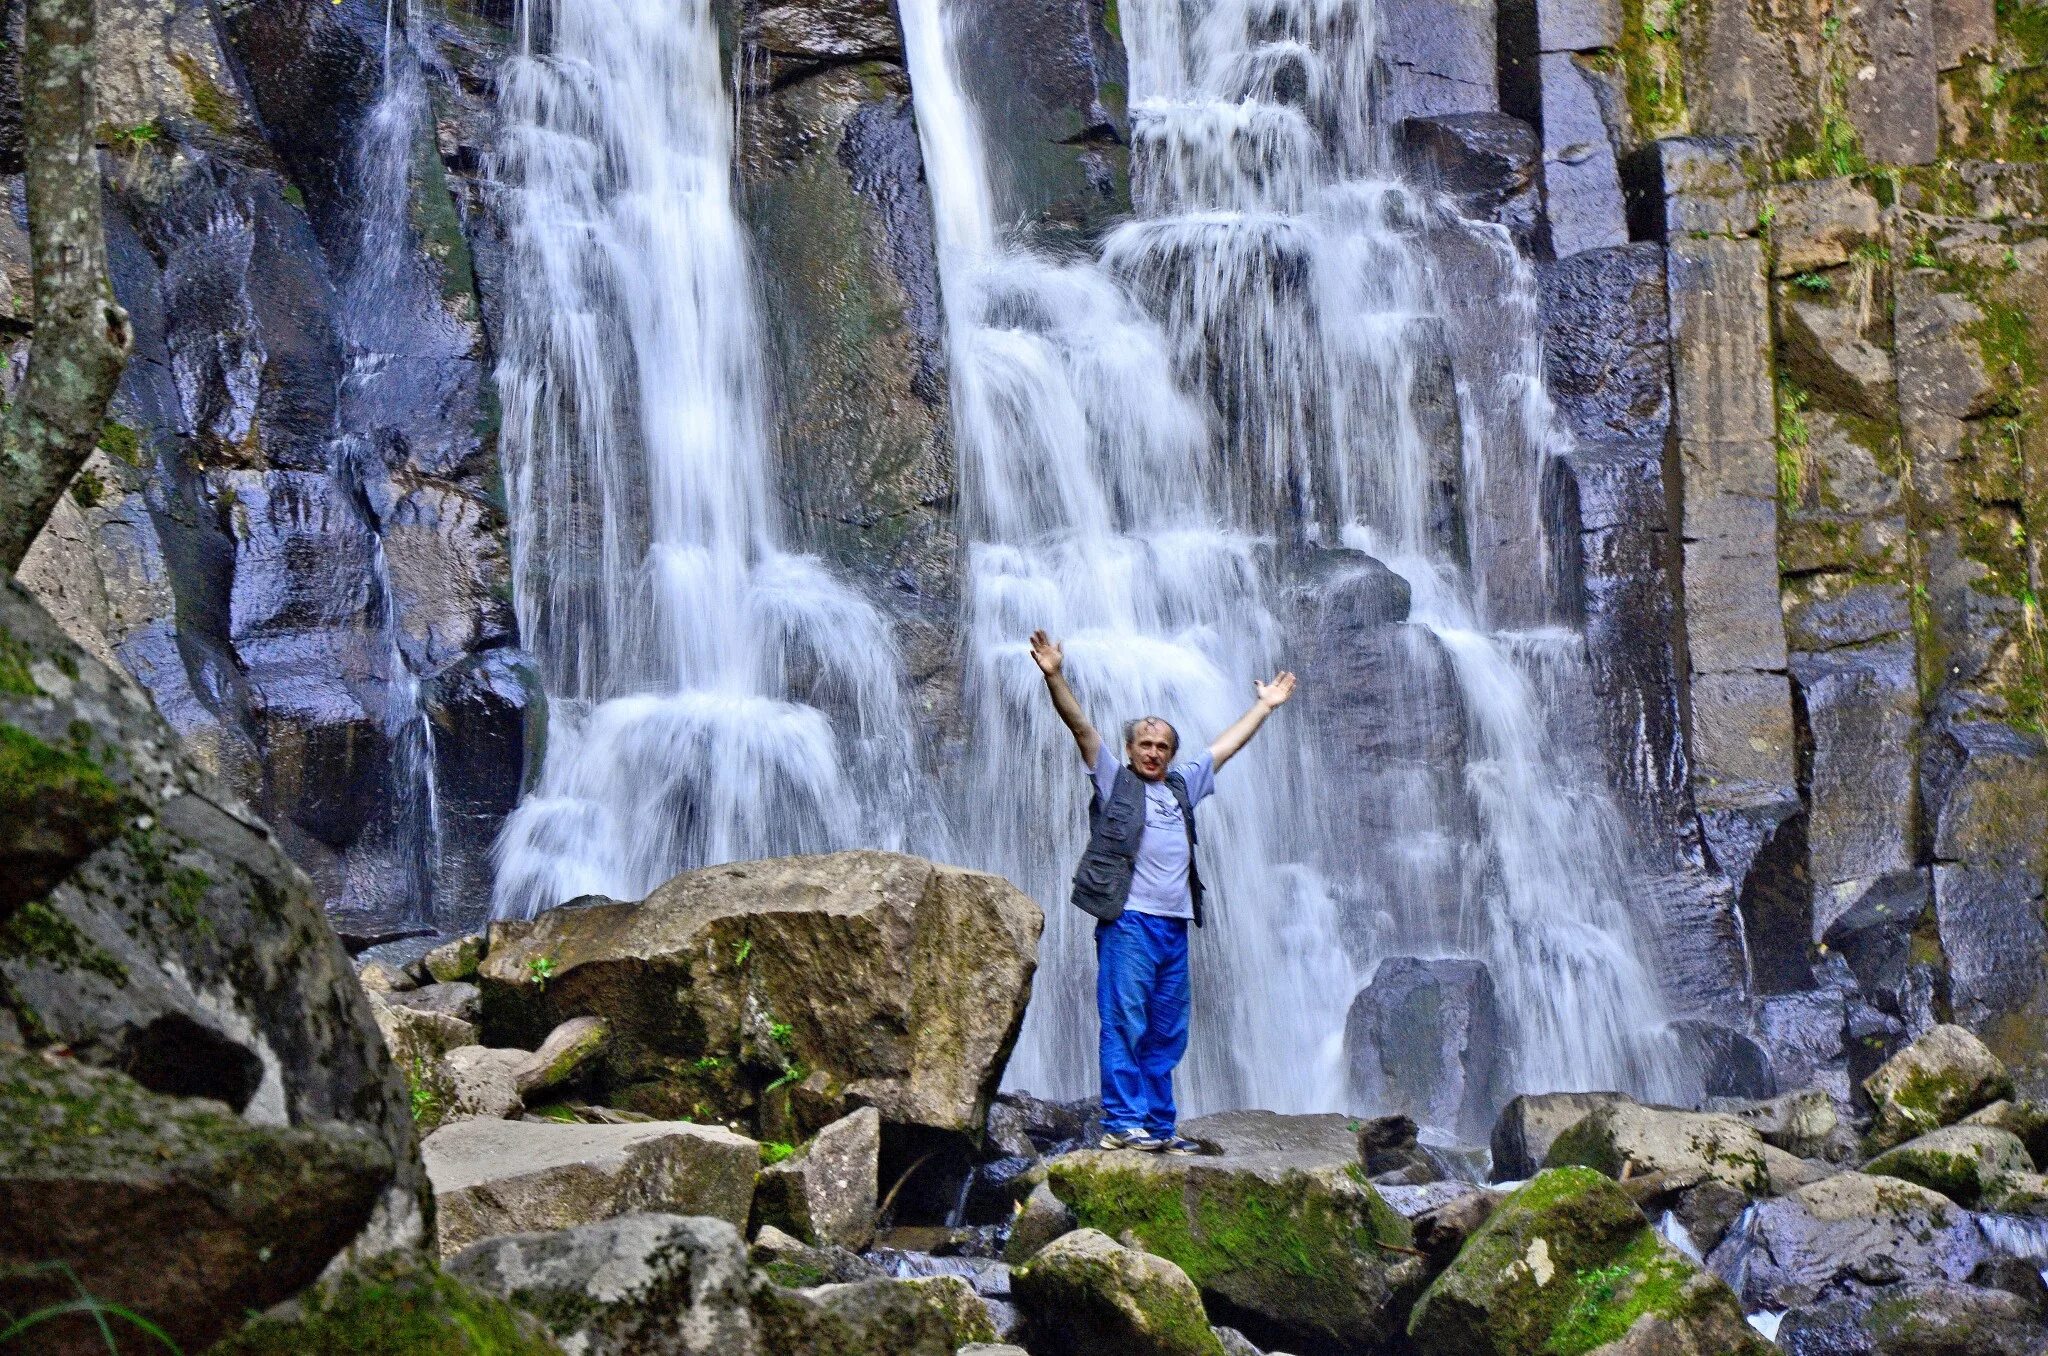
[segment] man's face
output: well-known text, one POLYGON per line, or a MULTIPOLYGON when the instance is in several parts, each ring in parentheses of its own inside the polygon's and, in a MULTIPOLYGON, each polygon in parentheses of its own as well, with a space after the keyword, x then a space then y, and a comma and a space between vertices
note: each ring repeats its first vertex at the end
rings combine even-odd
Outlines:
POLYGON ((1141 779, 1156 782, 1163 779, 1175 751, 1174 737, 1169 727, 1159 722, 1146 722, 1138 725, 1126 747, 1127 763, 1141 779))

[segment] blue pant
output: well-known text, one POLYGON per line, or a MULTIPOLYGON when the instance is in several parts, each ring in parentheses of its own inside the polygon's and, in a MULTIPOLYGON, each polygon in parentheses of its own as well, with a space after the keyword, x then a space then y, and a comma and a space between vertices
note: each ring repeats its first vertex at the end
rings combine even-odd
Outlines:
POLYGON ((1105 1127, 1114 1131, 1142 1130, 1163 1138, 1177 1127, 1171 1074, 1187 1048, 1190 1010, 1188 922, 1127 910, 1114 922, 1096 926, 1101 1083, 1105 1127))

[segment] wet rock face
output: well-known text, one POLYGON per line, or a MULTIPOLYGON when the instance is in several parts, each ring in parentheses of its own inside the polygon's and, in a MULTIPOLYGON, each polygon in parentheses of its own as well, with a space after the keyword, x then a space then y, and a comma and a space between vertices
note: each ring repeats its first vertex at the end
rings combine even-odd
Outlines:
POLYGON ((1354 1103, 1402 1112, 1476 1142, 1490 1126, 1504 1087, 1494 1056, 1504 1042, 1490 974, 1481 962, 1387 958, 1352 1005, 1345 1032, 1354 1103))
POLYGON ((434 699, 480 665, 513 658, 503 519, 494 505, 489 359, 457 194, 436 150, 438 106, 454 164, 473 172, 457 126, 479 103, 459 77, 477 42, 465 16, 422 17, 416 39, 430 63, 409 137, 380 162, 363 151, 384 77, 383 6, 254 4, 222 12, 170 3, 114 6, 104 118, 121 134, 105 160, 114 290, 136 321, 137 341, 92 478, 39 541, 22 575, 84 645, 135 673, 204 763, 261 808, 353 935, 367 938, 431 921, 437 889, 449 915, 477 919, 488 896, 487 846, 521 776, 527 699, 516 683, 517 711, 434 699), (370 258, 362 244, 375 212, 399 246, 390 258, 370 258), (445 815, 435 844, 422 790, 430 768, 445 815), (431 727, 437 759, 406 753, 431 727))
POLYGON ((56 1144, 1 1173, 8 1190, 28 1193, 10 1207, 9 1262, 68 1261, 95 1293, 160 1315, 189 1314, 195 1343, 303 1283, 351 1241, 363 1254, 422 1241, 430 1210, 404 1092, 362 993, 308 883, 246 806, 189 762, 139 686, 76 647, 14 581, 0 589, 0 757, 9 804, 0 879, 45 884, 41 893, 0 903, 0 1045, 27 1045, 31 1092, 7 1114, 18 1130, 0 1141, 33 1147, 43 1112, 106 1100, 116 1110, 76 1125, 78 1156, 56 1144), (134 1212, 161 1211, 163 1237, 184 1230, 185 1255, 210 1259, 189 1272, 134 1269, 134 1212), (77 1093, 34 1088, 76 1060, 77 1093), (291 1259, 272 1282, 256 1254, 269 1245, 291 1259), (264 1242, 281 1221, 292 1241, 264 1242), (133 1139, 93 1134, 134 1125, 133 1139))

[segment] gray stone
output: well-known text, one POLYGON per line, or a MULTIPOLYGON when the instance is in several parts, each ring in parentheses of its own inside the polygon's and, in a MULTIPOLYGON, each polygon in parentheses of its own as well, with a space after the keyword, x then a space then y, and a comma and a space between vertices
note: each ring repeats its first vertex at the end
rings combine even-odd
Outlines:
POLYGON ((1598 1108, 1628 1100, 1622 1094, 1611 1092, 1580 1093, 1563 1092, 1517 1095, 1502 1110, 1492 1131, 1491 1148, 1495 1181, 1522 1181, 1534 1176, 1541 1167, 1558 1137, 1598 1108))
POLYGON ((424 1011, 390 1003, 375 991, 367 991, 373 1017, 394 1061, 409 1078, 417 1078, 423 1071, 431 1069, 449 1050, 477 1044, 477 1029, 471 1022, 440 1012, 424 1011))
POLYGON ((436 1195, 442 1255, 453 1255, 479 1239, 505 1234, 573 1227, 640 1210, 714 1216, 740 1229, 748 1220, 759 1162, 758 1144, 719 1127, 660 1122, 619 1125, 580 1125, 475 1119, 446 1126, 427 1137, 421 1148, 436 1195))
POLYGON ((1496 222, 1508 228, 1524 254, 1547 252, 1547 236, 1538 187, 1542 150, 1536 131, 1524 120, 1501 113, 1470 112, 1404 119, 1397 128, 1397 149, 1408 177, 1450 195, 1460 214, 1471 219, 1496 222))
POLYGON ((1895 277, 1895 326, 1898 396, 1908 409, 1968 420, 1987 412, 1998 395, 1971 330, 1985 321, 1981 309, 1967 299, 1945 290, 1945 276, 1933 270, 1913 269, 1895 277))
POLYGON ((574 1079, 601 1050, 609 1029, 601 1018, 585 1016, 570 1019, 553 1030, 527 1060, 514 1070, 514 1081, 522 1098, 560 1087, 574 1079))
POLYGON ((1489 972, 1480 961, 1391 957, 1383 960, 1350 1008, 1344 1036, 1350 1075, 1350 1102, 1404 1113, 1462 1138, 1476 1139, 1486 1132, 1505 1093, 1504 1071, 1496 1063, 1497 1052, 1506 1042, 1489 972))
POLYGON ((748 1259, 739 1233, 724 1220, 655 1213, 636 1213, 552 1232, 513 1234, 481 1240, 447 1260, 446 1271, 472 1285, 547 1318, 551 1336, 593 1356, 753 1356, 758 1349, 748 1303, 748 1259))
POLYGON ((1871 1175, 1899 1178, 1940 1193, 1966 1209, 1986 1206, 2004 1193, 2006 1179, 2012 1174, 2034 1174, 2034 1163, 2020 1139, 2009 1131, 1984 1125, 1950 1125, 1921 1135, 1872 1158, 1860 1170, 1871 1175))
POLYGON ((772 1225, 763 1225, 757 1231, 749 1249, 749 1259, 775 1284, 789 1289, 804 1289, 823 1284, 841 1284, 882 1278, 887 1274, 879 1263, 837 1245, 810 1246, 772 1225))
POLYGON ((1804 704, 1811 743, 1807 833, 1813 894, 1812 935, 1824 934, 1859 890, 1837 888, 1912 868, 1915 852, 1916 759, 1913 744, 1919 721, 1919 686, 1911 640, 1902 639, 1853 649, 1795 656, 1790 667, 1804 704))
POLYGON ((1768 199, 1775 210, 1770 227, 1773 273, 1780 278, 1845 264, 1858 248, 1881 239, 1881 218, 1876 198, 1852 176, 1794 181, 1771 186, 1768 199))
POLYGON ((1734 1286, 1749 1311, 1786 1309, 1809 1303, 1833 1290, 1850 1291, 1906 1277, 1966 1278, 1988 1251, 1973 1220, 1944 1197, 1911 1183, 1853 1172, 1838 1174, 1756 1206, 1712 1253, 1708 1264, 1734 1286))
MULTIPOLYGON (((253 1124, 216 1100, 158 1095, 123 1074, 53 1054, 0 1054, 0 1206, 11 1223, 0 1235, 0 1304, 14 1314, 79 1299, 79 1289, 150 1316, 182 1346, 202 1350, 256 1309, 281 1301, 312 1281, 369 1223, 393 1176, 393 1154, 366 1126, 253 1124), (71 1274, 46 1273, 52 1263, 68 1266, 71 1274)), ((89 1322, 30 1324, 27 1349, 53 1353, 92 1352, 96 1336, 89 1322)))
POLYGON ((1496 25, 1492 7, 1467 0, 1398 0, 1378 12, 1379 47, 1377 55, 1385 70, 1379 108, 1388 120, 1466 112, 1497 112, 1496 25))
POLYGON ((474 984, 463 982, 437 982, 412 989, 389 992, 388 999, 391 1005, 418 1012, 445 1016, 473 1024, 481 1019, 481 993, 474 984))
POLYGON ((2021 1032, 2038 1030, 2041 1017, 2048 1014, 2048 929, 2043 926, 2041 882, 2025 869, 1938 864, 1933 869, 1935 911, 1947 973, 1949 996, 1956 1020, 1999 1038, 1999 1049, 2032 1071, 2041 1058, 2038 1040, 2021 1032), (2017 1019, 2019 1032, 1995 1033, 2002 1019, 2017 1019))
POLYGON ((2003 1291, 1945 1281, 1912 1280, 1868 1292, 1837 1296, 1785 1313, 1778 1330, 1779 1343, 1791 1356, 1825 1356, 1829 1353, 1866 1353, 1870 1356, 2039 1356, 2048 1351, 2048 1331, 2043 1330, 2040 1313, 2021 1298, 2003 1291))
POLYGON ((519 1075, 530 1065, 533 1052, 471 1045, 448 1050, 439 1063, 438 1072, 447 1089, 449 1103, 443 1120, 450 1122, 482 1118, 507 1119, 520 1115, 525 1105, 518 1086, 519 1075))
MULTIPOLYGON (((1541 267, 1546 387, 1574 432, 1584 436, 1624 436, 1659 439, 1671 416, 1664 250, 1654 243, 1641 242, 1605 249, 1589 250, 1541 267)), ((1589 519, 1587 527, 1614 525, 1589 519)))
POLYGON ((1704 1094, 1710 1099, 1770 1097, 1778 1086, 1768 1053, 1748 1035, 1718 1023, 1695 1018, 1682 1018, 1671 1023, 1671 1029, 1694 1064, 1701 1069, 1704 1094))
POLYGON ((1821 1088, 1841 1106, 1850 1103, 1851 1087, 1846 1066, 1846 1004, 1842 993, 1832 989, 1770 995, 1759 1006, 1757 1028, 1781 1083, 1821 1088))
POLYGON ((435 981, 441 983, 453 983, 474 980, 487 940, 481 932, 453 939, 429 950, 423 959, 424 967, 435 981))
POLYGON ((816 0, 801 3, 765 4, 751 8, 742 33, 747 43, 799 66, 830 61, 851 62, 901 57, 901 41, 889 6, 872 0, 820 3, 816 0))
POLYGON ((904 1281, 883 1279, 824 1285, 800 1291, 756 1285, 752 1297, 756 1329, 762 1350, 782 1356, 857 1356, 886 1352, 896 1356, 952 1356, 963 1344, 992 1342, 996 1336, 985 1305, 965 1281, 954 1275, 904 1281))
MULTIPOLYGON (((1794 738, 1788 681, 1781 673, 1696 673, 1692 683, 1692 729, 1696 796, 1704 810, 1747 810, 1756 806, 1774 815, 1772 823, 1796 803, 1791 796, 1794 738)), ((1747 872, 1750 857, 1733 857, 1723 864, 1737 878, 1747 872)))
POLYGON ((834 1244, 858 1251, 873 1241, 881 1122, 874 1108, 863 1108, 823 1129, 793 1157, 765 1169, 756 1183, 755 1217, 812 1244, 834 1244))
POLYGON ((1776 432, 1769 324, 1769 301, 1761 243, 1752 239, 1674 239, 1667 244, 1668 288, 1672 318, 1674 384, 1679 435, 1689 443, 1770 443, 1776 432))
POLYGON ((488 1012, 505 1014, 486 1034, 512 1043, 532 1040, 571 1016, 602 1016, 611 1029, 601 1092, 619 1089, 629 1110, 692 1116, 701 1102, 733 1117, 781 1113, 760 1100, 777 1067, 798 1062, 819 1080, 817 1098, 792 1099, 800 1133, 845 1115, 851 1098, 876 1108, 886 1122, 979 1131, 1022 1017, 1043 917, 1035 903, 1000 878, 890 853, 860 851, 729 864, 681 874, 635 905, 592 899, 524 921, 495 921, 480 977, 488 1012), (545 958, 552 969, 543 982, 529 964, 545 958), (747 965, 729 963, 744 947, 747 965))
POLYGON ((1224 1356, 1224 1346, 1210 1330, 1199 1293, 1184 1271, 1167 1260, 1121 1245, 1095 1229, 1081 1229, 1049 1243, 1014 1277, 1014 1291, 1029 1324, 1033 1346, 1053 1356, 1224 1356))
POLYGON ((1933 9, 1933 57, 1937 69, 1944 71, 1956 69, 1973 56, 1988 59, 1992 54, 1997 40, 1995 0, 1936 0, 1933 9))
POLYGON ((1748 236, 1756 231, 1764 199, 1759 187, 1770 177, 1767 158, 1754 138, 1741 136, 1659 137, 1632 156, 1623 168, 1633 227, 1644 238, 1669 241, 1707 236, 1748 236))
POLYGON ((1557 1137, 1545 1159, 1545 1167, 1586 1166, 1621 1180, 1651 1173, 1661 1173, 1669 1189, 1681 1189, 1712 1180, 1758 1196, 1784 1192, 1805 1184, 1814 1175, 1799 1158, 1766 1143, 1754 1126, 1733 1115, 1645 1107, 1619 1100, 1597 1108, 1557 1137))
POLYGON ((2011 1093, 2011 1079, 2004 1065, 1970 1032, 1953 1024, 1933 1027, 1862 1082, 1876 1113, 1869 1139, 1874 1147, 1885 1148, 1961 1119, 1965 1115, 2011 1093))
POLYGON ((1896 0, 1881 0, 1858 7, 1843 17, 1842 34, 1854 69, 1843 95, 1848 117, 1860 135, 1862 152, 1873 162, 1896 165, 1931 164, 1941 150, 1936 95, 1936 71, 1933 5, 1896 0))
POLYGON ((1552 248, 1559 259, 1584 251, 1623 244, 1629 239, 1616 155, 1591 76, 1570 53, 1548 52, 1540 56, 1541 120, 1544 162, 1543 187, 1552 248))
POLYGON ((1804 1088, 1763 1100, 1709 1099, 1709 1109, 1730 1114, 1754 1128, 1765 1142, 1801 1158, 1820 1155, 1830 1144, 1841 1121, 1832 1098, 1822 1089, 1804 1088))
POLYGON ((1855 891, 1837 890, 1826 911, 1834 917, 1821 936, 1823 946, 1846 959, 1862 992, 1883 1009, 1906 1021, 1912 1033, 1918 1035, 1934 1023, 1931 998, 1937 984, 1945 994, 1946 978, 1928 958, 1940 956, 1937 947, 1930 945, 1936 938, 1931 872, 1923 868, 1881 875, 1855 891))
POLYGON ((1787 363, 1794 376, 1817 395, 1842 409, 1882 420, 1891 413, 1894 401, 1894 370, 1890 352, 1864 337, 1855 305, 1827 304, 1787 297, 1779 309, 1787 363))
POLYGON ((1078 1227, 1072 1213, 1043 1181, 1035 1185, 1013 1218, 1003 1257, 1013 1266, 1024 1265, 1046 1244, 1078 1227))

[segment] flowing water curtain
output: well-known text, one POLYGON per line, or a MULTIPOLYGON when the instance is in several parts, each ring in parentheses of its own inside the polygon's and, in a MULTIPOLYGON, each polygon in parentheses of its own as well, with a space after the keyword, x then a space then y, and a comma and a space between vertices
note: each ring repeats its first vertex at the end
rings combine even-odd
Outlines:
POLYGON ((1584 668, 1578 637, 1545 625, 1535 485, 1552 434, 1540 383, 1531 278, 1500 231, 1465 224, 1391 175, 1371 113, 1372 13, 1356 0, 1130 0, 1120 13, 1131 56, 1135 218, 1109 235, 1098 261, 1052 262, 1002 238, 991 206, 980 131, 953 60, 947 7, 916 0, 902 11, 941 243, 969 541, 970 843, 1049 905, 1041 979, 1010 1082, 1056 1096, 1092 1091, 1088 922, 1063 905, 1065 870, 1079 848, 1083 780, 1018 638, 1040 625, 1067 637, 1070 677, 1099 723, 1157 710, 1204 739, 1241 710, 1252 673, 1271 668, 1364 566, 1300 573, 1298 546, 1352 547, 1393 565, 1414 598, 1411 618, 1354 695, 1380 724, 1428 727, 1367 735, 1350 764, 1327 756, 1325 730, 1284 715, 1227 773, 1204 827, 1219 917, 1198 940, 1198 1024, 1183 1084, 1193 1109, 1239 1104, 1322 1110, 1345 1100, 1342 1031, 1353 993, 1382 955, 1473 956, 1497 973, 1515 1080, 1527 1088, 1616 1086, 1682 1096, 1688 1079, 1668 1048, 1615 812, 1592 761, 1563 758, 1530 664, 1584 668), (1469 265, 1465 292, 1444 287, 1442 272, 1469 265), (1489 287, 1491 333, 1476 322, 1489 287))
POLYGON ((534 0, 518 10, 521 49, 501 71, 503 128, 492 168, 507 234, 511 278, 499 367, 518 617, 550 698, 550 732, 541 777, 500 835, 494 912, 524 916, 588 892, 637 899, 680 869, 728 860, 862 845, 901 847, 911 803, 920 796, 897 648, 879 613, 815 560, 784 550, 774 508, 763 337, 749 249, 732 200, 732 114, 708 0, 586 0, 552 7, 534 0))

